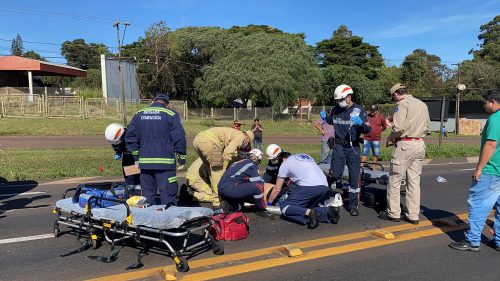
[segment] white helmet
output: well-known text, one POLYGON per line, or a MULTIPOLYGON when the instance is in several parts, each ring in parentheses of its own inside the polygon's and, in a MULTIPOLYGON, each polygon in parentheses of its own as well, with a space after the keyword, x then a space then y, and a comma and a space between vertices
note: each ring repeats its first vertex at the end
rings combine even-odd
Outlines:
POLYGON ((125 128, 121 124, 115 123, 111 123, 113 124, 108 125, 105 131, 105 138, 112 144, 119 144, 123 135, 125 132, 125 128))
POLYGON ((261 150, 257 149, 252 149, 249 153, 250 159, 251 159, 255 162, 260 162, 262 160, 263 156, 263 154, 261 150), (252 159, 254 156, 256 159, 257 160, 252 159))
POLYGON ((337 86, 334 92, 334 99, 337 100, 342 99, 346 97, 350 94, 354 94, 354 93, 351 87, 345 84, 337 86))
POLYGON ((267 147, 266 152, 267 158, 270 160, 276 159, 278 156, 282 151, 282 150, 279 145, 273 144, 271 144, 267 147))

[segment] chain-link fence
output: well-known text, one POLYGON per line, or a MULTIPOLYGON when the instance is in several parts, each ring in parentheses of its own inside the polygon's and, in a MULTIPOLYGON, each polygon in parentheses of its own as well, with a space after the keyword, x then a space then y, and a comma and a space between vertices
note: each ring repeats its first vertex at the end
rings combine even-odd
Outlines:
POLYGON ((4 96, 0 101, 1 105, 1 112, 2 116, 9 117, 44 117, 44 111, 43 100, 42 96, 38 95, 29 96, 23 95, 17 95, 15 94, 13 95, 4 96))
POLYGON ((121 107, 119 101, 119 99, 115 98, 108 99, 98 98, 89 98, 84 100, 84 110, 85 118, 111 118, 115 119, 120 118, 121 114, 121 107))

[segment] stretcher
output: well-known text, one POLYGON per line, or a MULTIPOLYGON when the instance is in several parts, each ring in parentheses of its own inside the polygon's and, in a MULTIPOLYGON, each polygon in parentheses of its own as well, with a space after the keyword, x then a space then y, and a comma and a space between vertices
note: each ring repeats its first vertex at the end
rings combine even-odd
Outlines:
MULTIPOLYGON (((138 254, 136 263, 126 269, 135 269, 143 266, 142 259, 150 249, 165 251, 175 262, 178 271, 182 272, 189 271, 189 266, 185 256, 191 256, 211 248, 214 254, 221 256, 224 252, 223 245, 210 234, 212 210, 208 208, 198 207, 180 207, 172 206, 164 210, 164 206, 154 205, 147 208, 131 207, 124 201, 100 197, 91 196, 88 201, 87 207, 83 208, 79 206, 78 202, 74 203, 72 198, 66 198, 67 194, 74 192, 78 188, 70 188, 64 192, 61 200, 57 201, 54 210, 57 217, 53 227, 53 233, 56 238, 61 234, 60 225, 67 226, 72 232, 77 234, 79 239, 83 237, 81 248, 63 256, 81 252, 91 247, 95 249, 105 240, 111 245, 110 257, 87 256, 91 259, 107 263, 112 262, 117 259, 118 251, 115 246, 119 243, 129 244, 133 242, 136 248, 141 249, 138 254), (95 208, 91 207, 94 200, 108 200, 118 204, 104 208, 95 208)), ((117 183, 108 183, 112 185, 117 183)))
MULTIPOLYGON (((389 177, 390 173, 386 171, 383 165, 379 163, 374 164, 367 162, 361 162, 361 170, 360 182, 362 187, 366 187, 372 184, 378 184, 386 189, 389 182, 389 177), (378 168, 373 170, 370 166, 377 166, 378 168)), ((374 207, 378 204, 380 208, 385 209, 385 193, 381 196, 376 196, 376 194, 372 192, 365 192, 364 194, 366 205, 370 207, 374 207)), ((336 185, 333 181, 331 177, 330 164, 321 163, 319 165, 322 170, 327 176, 330 185, 332 189, 336 189, 336 185)), ((403 175, 401 182, 401 189, 400 194, 402 198, 406 197, 406 186, 407 184, 406 175, 403 175)), ((348 168, 349 167, 345 166, 343 171, 342 180, 348 180, 349 174, 348 168)), ((407 209, 403 199, 400 202, 402 202, 401 206, 403 211, 406 212, 407 209)), ((342 189, 348 189, 347 183, 342 189)))

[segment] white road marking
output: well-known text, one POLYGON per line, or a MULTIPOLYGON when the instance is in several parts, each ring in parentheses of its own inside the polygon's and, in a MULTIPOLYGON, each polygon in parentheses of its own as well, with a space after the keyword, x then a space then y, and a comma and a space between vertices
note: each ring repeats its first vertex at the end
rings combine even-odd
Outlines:
POLYGON ((41 192, 28 192, 20 193, 4 194, 0 194, 0 197, 4 197, 21 196, 33 195, 40 194, 47 194, 47 192, 43 191, 39 191, 41 192))
POLYGON ((4 212, 7 213, 15 211, 26 210, 32 210, 46 208, 53 208, 53 206, 44 206, 42 207, 30 207, 18 208, 6 210, 4 209, 0 209, 0 212, 4 212))
POLYGON ((29 241, 36 240, 51 238, 55 238, 53 234, 44 234, 40 235, 29 236, 14 238, 4 239, 0 239, 0 245, 2 244, 6 244, 13 243, 29 241))

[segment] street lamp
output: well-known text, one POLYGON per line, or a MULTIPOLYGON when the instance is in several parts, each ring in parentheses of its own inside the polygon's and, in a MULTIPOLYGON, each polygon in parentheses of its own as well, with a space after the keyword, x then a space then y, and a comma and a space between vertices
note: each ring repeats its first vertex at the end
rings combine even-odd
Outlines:
POLYGON ((117 28, 118 49, 119 68, 120 76, 120 86, 122 103, 123 113, 123 120, 124 126, 127 126, 127 121, 126 102, 124 84, 123 70, 123 66, 121 60, 121 48, 124 38, 126 30, 127 27, 131 24, 127 22, 124 22, 124 30, 122 40, 120 40, 120 20, 117 20, 112 26, 117 28))
POLYGON ((455 117, 455 126, 456 124, 455 132, 458 136, 459 132, 459 128, 460 108, 460 97, 462 96, 466 89, 468 89, 470 86, 479 81, 484 80, 482 77, 475 80, 467 85, 461 84, 459 83, 457 86, 456 100, 455 117))

